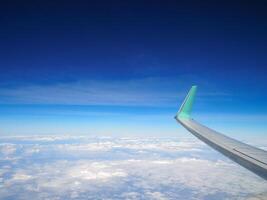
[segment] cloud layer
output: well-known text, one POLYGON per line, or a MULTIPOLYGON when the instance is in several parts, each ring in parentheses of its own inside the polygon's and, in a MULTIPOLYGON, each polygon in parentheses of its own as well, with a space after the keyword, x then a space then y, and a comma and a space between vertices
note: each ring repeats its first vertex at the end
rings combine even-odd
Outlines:
POLYGON ((198 141, 187 138, 167 138, 163 139, 155 138, 140 139, 136 138, 98 138, 76 137, 24 137, 2 138, 0 146, 1 161, 0 178, 0 199, 126 199, 240 199, 259 198, 266 193, 266 182, 218 154, 198 141))

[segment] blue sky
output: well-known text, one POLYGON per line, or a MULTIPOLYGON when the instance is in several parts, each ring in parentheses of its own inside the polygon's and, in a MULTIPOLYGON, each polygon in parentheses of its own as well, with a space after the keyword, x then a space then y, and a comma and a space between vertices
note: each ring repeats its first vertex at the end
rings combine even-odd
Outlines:
POLYGON ((52 2, 38 3, 34 2, 1 3, 0 10, 0 125, 0 135, 51 134, 120 135, 157 136, 173 136, 177 134, 188 134, 172 120, 174 115, 191 85, 195 84, 199 86, 194 112, 196 119, 221 131, 225 131, 232 136, 240 137, 257 135, 261 137, 266 134, 267 110, 266 50, 267 42, 266 35, 267 27, 266 4, 259 2, 248 3, 237 1, 215 3, 211 1, 199 2, 190 1, 184 2, 165 1, 145 2, 128 1, 106 2, 52 2))

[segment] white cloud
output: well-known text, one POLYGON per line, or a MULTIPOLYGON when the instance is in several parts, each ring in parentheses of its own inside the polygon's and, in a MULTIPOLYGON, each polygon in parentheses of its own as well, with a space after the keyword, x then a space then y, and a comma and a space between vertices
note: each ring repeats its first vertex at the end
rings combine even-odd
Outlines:
POLYGON ((31 179, 31 177, 33 176, 29 175, 19 172, 18 172, 14 174, 12 178, 13 181, 25 181, 31 179))
POLYGON ((4 155, 4 156, 8 156, 14 154, 16 151, 16 145, 13 144, 3 143, 1 144, 0 145, 0 153, 4 155))
POLYGON ((53 140, 43 143, 41 139, 29 144, 17 141, 16 142, 20 147, 20 151, 9 155, 15 156, 19 153, 20 159, 15 163, 2 165, 0 169, 0 198, 25 199, 119 199, 210 199, 243 199, 256 197, 266 192, 267 183, 251 173, 216 153, 200 143, 186 139, 181 140, 175 139, 157 139, 105 138, 89 139, 83 138, 77 143, 77 138, 72 142, 74 138, 53 140), (38 153, 29 154, 32 147, 35 153, 38 148, 38 153), (190 147, 200 149, 190 151, 190 147))
POLYGON ((169 199, 165 197, 165 195, 159 192, 148 192, 147 195, 150 196, 149 199, 158 200, 166 200, 169 199))
POLYGON ((66 171, 66 176, 72 177, 73 178, 77 178, 81 180, 85 179, 86 180, 102 180, 104 181, 111 178, 116 177, 126 177, 127 175, 128 174, 124 171, 120 169, 113 169, 106 165, 105 164, 96 162, 90 163, 84 162, 86 163, 77 163, 79 164, 72 167, 66 171))

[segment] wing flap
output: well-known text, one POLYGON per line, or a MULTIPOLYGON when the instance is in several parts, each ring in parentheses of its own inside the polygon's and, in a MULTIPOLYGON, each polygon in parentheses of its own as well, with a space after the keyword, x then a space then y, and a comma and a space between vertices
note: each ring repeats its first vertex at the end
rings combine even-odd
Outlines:
POLYGON ((261 163, 267 166, 267 159, 265 153, 266 155, 266 151, 260 150, 262 149, 257 149, 253 147, 250 147, 248 148, 244 146, 236 148, 234 148, 234 150, 242 154, 243 155, 255 160, 256 161, 261 163))

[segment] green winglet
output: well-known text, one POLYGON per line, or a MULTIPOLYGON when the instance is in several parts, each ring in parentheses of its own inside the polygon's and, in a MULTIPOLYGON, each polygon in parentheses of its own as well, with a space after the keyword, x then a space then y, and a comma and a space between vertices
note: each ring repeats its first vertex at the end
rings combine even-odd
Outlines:
POLYGON ((176 118, 186 119, 190 119, 192 117, 190 117, 193 104, 193 103, 197 89, 197 86, 192 86, 183 103, 178 112, 176 116, 176 118))

